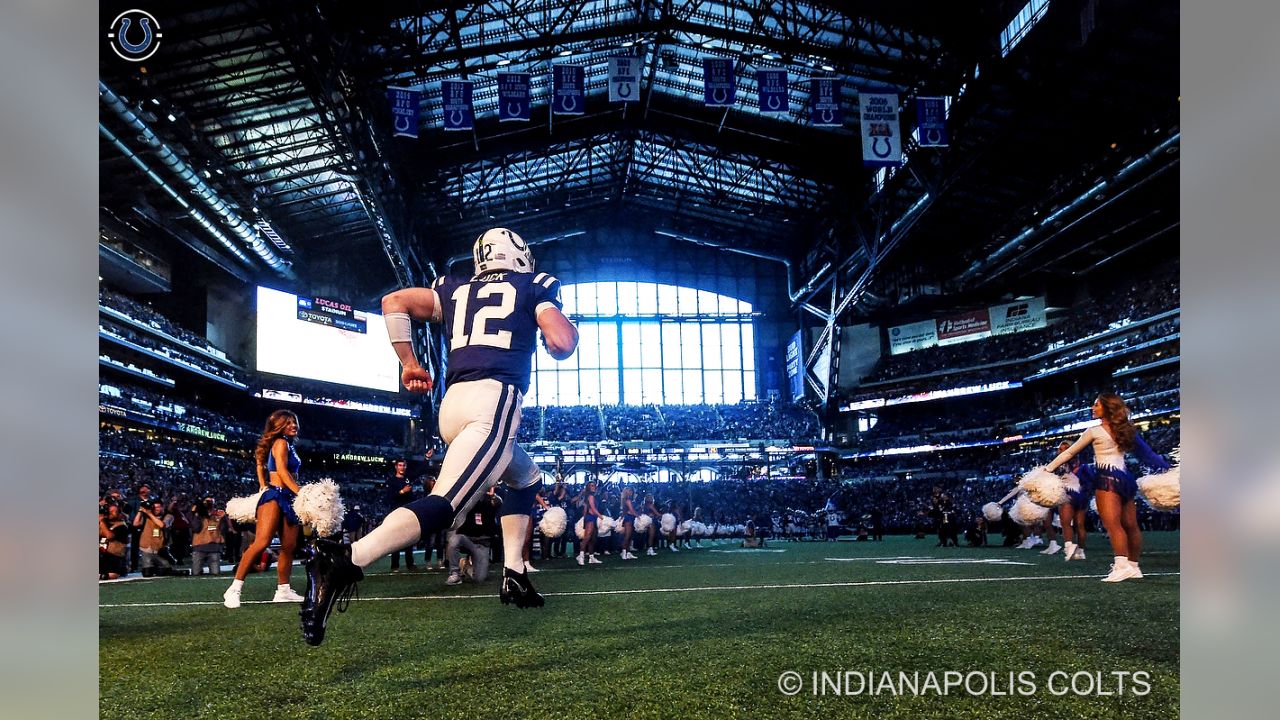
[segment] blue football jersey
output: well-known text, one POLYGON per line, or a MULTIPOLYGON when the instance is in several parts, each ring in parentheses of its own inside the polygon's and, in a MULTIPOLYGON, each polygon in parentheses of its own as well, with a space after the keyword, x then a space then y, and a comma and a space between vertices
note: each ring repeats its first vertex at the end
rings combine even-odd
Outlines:
POLYGON ((525 273, 494 271, 469 279, 439 277, 432 286, 438 295, 449 353, 445 384, 486 379, 495 379, 515 386, 523 393, 527 392, 538 329, 537 313, 549 305, 561 310, 560 281, 546 273, 525 273))

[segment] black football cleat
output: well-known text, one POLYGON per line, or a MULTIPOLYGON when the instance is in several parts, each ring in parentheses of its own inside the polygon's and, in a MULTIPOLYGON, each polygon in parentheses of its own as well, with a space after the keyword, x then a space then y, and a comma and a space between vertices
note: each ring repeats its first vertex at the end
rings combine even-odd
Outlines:
POLYGON ((305 564, 307 575, 307 586, 300 612, 302 633, 305 642, 316 647, 322 643, 330 614, 337 604, 339 612, 345 612, 356 589, 356 584, 364 578, 363 570, 350 560, 351 546, 323 539, 316 541, 305 564))
POLYGON ((541 607, 546 603, 544 597, 534 589, 528 577, 526 572, 515 572, 505 567, 500 589, 500 600, 505 605, 514 603, 518 608, 541 607))

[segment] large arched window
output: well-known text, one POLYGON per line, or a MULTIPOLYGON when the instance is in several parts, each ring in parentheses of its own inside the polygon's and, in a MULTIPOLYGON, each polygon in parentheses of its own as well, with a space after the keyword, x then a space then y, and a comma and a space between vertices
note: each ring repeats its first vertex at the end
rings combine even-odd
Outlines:
POLYGON ((640 282, 597 282, 563 286, 562 291, 565 313, 575 319, 580 333, 579 349, 568 361, 556 362, 539 346, 526 403, 539 405, 666 404, 731 404, 756 398, 755 340, 751 305, 738 299, 691 288, 640 282))

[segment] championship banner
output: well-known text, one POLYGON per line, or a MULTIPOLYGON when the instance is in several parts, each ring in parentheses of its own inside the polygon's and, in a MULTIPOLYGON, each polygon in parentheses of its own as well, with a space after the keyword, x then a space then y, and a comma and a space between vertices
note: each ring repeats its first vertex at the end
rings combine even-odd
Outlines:
POLYGON ((585 71, 583 66, 577 65, 560 64, 553 66, 553 83, 552 106, 553 114, 562 115, 582 115, 585 111, 585 71))
POLYGON ((531 116, 530 87, 531 76, 527 73, 498 73, 498 104, 499 122, 520 121, 529 121, 531 116))
POLYGON ((948 147, 949 141, 946 124, 946 97, 917 97, 916 102, 917 125, 919 138, 918 143, 920 147, 948 147))
POLYGON ((843 112, 841 102, 842 79, 834 78, 815 78, 810 80, 810 119, 813 126, 820 127, 842 127, 844 123, 843 112))
POLYGON ((418 137, 418 120, 419 104, 421 92, 413 89, 392 86, 387 88, 387 95, 393 122, 393 136, 418 137))
POLYGON ((472 103, 472 81, 465 81, 446 80, 441 82, 442 98, 443 130, 448 131, 468 131, 474 129, 474 113, 472 103))
POLYGON ((609 102, 638 102, 639 96, 641 63, 640 58, 629 56, 609 58, 608 84, 609 102))
POLYGON ((988 310, 984 309, 962 313, 942 318, 937 320, 937 344, 944 346, 989 337, 991 333, 991 324, 988 310))
POLYGON ((733 60, 729 58, 703 58, 704 72, 704 102, 706 107, 728 107, 735 105, 736 95, 733 60))
POLYGON ((803 359, 802 331, 797 331, 792 337, 787 346, 786 355, 786 369, 792 400, 798 401, 804 398, 804 376, 802 367, 803 359))
POLYGON ((760 112, 767 114, 771 113, 780 114, 789 112, 788 76, 786 69, 761 69, 757 71, 757 80, 760 112))
POLYGON ((902 165, 902 147, 898 107, 898 97, 896 93, 859 93, 859 99, 862 133, 863 155, 863 165, 869 167, 898 167, 902 165))
POLYGON ((992 336, 1042 328, 1047 326, 1045 311, 1045 298, 1040 297, 994 306, 989 309, 990 326, 992 336))
POLYGON ((928 348, 938 344, 936 320, 931 319, 889 328, 890 355, 896 355, 914 350, 928 348))

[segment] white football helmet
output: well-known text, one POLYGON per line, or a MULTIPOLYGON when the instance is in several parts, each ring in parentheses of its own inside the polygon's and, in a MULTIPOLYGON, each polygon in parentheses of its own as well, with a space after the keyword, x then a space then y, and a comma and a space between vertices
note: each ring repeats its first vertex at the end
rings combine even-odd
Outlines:
POLYGON ((475 242, 473 250, 475 273, 477 275, 496 270, 506 270, 515 272, 530 273, 534 271, 534 261, 530 250, 519 235, 507 228, 495 228, 485 231, 475 242))

